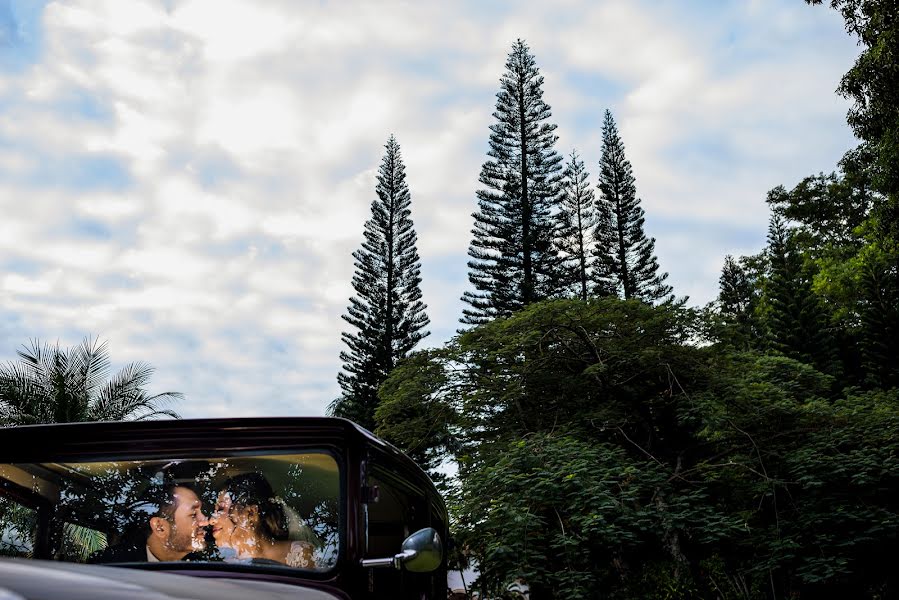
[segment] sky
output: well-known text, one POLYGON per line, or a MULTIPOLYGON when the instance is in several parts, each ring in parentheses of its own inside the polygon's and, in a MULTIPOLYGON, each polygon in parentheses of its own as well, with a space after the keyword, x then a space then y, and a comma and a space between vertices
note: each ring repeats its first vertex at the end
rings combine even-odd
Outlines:
POLYGON ((321 415, 340 391, 336 382, 353 266, 351 254, 361 243, 385 142, 392 133, 401 145, 410 191, 431 334, 421 347, 443 345, 459 328, 480 167, 485 160, 495 98, 508 52, 517 37, 527 41, 544 78, 544 100, 551 106, 561 155, 577 149, 596 183, 603 112, 611 109, 620 130, 660 263, 676 293, 698 306, 714 299, 724 256, 756 253, 764 246, 768 217, 765 193, 779 184, 790 188, 806 176, 834 170, 841 155, 856 143, 844 119, 850 104, 833 91, 860 51, 836 12, 798 0, 609 0, 398 2, 259 0, 80 1, 0 0, 0 362, 15 360, 17 349, 35 339, 68 347, 89 336, 107 340, 115 368, 139 360, 156 367, 149 392, 180 391, 186 398, 172 407, 184 417, 321 415))

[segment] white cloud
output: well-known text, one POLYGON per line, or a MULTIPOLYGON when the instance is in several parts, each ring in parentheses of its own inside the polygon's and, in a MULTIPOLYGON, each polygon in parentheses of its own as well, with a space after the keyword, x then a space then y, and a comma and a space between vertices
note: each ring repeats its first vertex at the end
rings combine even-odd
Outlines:
POLYGON ((297 37, 300 32, 300 20, 289 13, 261 2, 248 3, 231 0, 200 0, 185 3, 174 10, 173 26, 203 41, 205 59, 214 62, 227 62, 250 58, 280 49, 297 37))
POLYGON ((9 339, 0 356, 12 358, 15 347, 33 336, 71 344, 87 333, 109 337, 116 361, 146 360, 158 369, 153 388, 184 391, 190 399, 178 409, 186 416, 321 413, 337 393, 339 338, 353 270, 351 252, 358 246, 374 193, 375 175, 388 134, 396 133, 407 165, 432 334, 426 345, 438 345, 455 331, 464 289, 471 220, 499 80, 510 44, 519 36, 528 40, 546 79, 546 100, 552 105, 563 155, 575 145, 595 173, 602 110, 612 108, 626 143, 662 265, 679 291, 699 302, 711 299, 724 253, 741 253, 756 229, 764 239, 764 191, 780 182, 789 185, 810 172, 830 169, 852 141, 842 119, 847 105, 831 93, 857 51, 832 12, 768 0, 691 15, 649 2, 491 4, 471 13, 476 3, 312 3, 227 1, 154 2, 51 2, 43 11, 42 52, 28 69, 0 74, 0 214, 0 311, 9 339), (97 156, 114 163, 129 176, 113 185, 100 173, 84 172, 97 156), (721 228, 743 232, 739 241, 697 234, 721 228), (689 233, 672 228, 677 219, 689 225, 689 233), (67 176, 53 170, 66 164, 67 176))

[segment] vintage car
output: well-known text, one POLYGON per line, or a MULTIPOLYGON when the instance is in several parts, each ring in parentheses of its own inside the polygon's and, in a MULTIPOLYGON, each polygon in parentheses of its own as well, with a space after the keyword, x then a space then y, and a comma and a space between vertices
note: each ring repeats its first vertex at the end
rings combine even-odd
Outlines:
POLYGON ((446 567, 442 546, 447 538, 447 517, 444 502, 425 473, 400 451, 347 420, 332 418, 256 418, 36 425, 0 429, 0 600, 43 598, 215 599, 446 598, 446 567))

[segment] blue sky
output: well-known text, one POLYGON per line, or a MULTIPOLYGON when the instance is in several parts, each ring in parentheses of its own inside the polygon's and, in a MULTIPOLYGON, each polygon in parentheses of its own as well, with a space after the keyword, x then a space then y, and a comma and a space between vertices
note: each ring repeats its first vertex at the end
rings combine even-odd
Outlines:
POLYGON ((478 174, 485 155, 497 84, 510 46, 520 36, 528 41, 545 78, 544 97, 553 109, 562 155, 576 148, 595 180, 602 112, 611 108, 622 133, 660 262, 676 291, 698 305, 713 300, 724 255, 757 252, 765 242, 767 189, 833 168, 854 141, 844 119, 849 104, 832 92, 859 52, 836 12, 795 0, 480 2, 299 2, 279 0, 0 2, 0 360, 13 360, 16 349, 33 338, 72 345, 88 334, 108 339, 116 365, 140 359, 157 367, 152 391, 181 390, 187 397, 176 409, 187 417, 320 414, 337 393, 342 318, 351 292, 352 261, 374 193, 375 173, 388 135, 395 133, 405 155, 432 334, 425 345, 443 344, 458 328, 478 174))

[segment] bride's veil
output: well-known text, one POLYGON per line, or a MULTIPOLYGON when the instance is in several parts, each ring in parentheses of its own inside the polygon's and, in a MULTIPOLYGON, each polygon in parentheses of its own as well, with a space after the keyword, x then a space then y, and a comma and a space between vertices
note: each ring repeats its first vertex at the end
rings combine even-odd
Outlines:
POLYGON ((285 502, 279 498, 278 500, 287 519, 288 537, 290 541, 302 541, 310 543, 315 547, 319 547, 323 545, 321 540, 311 527, 301 518, 297 512, 285 502))

